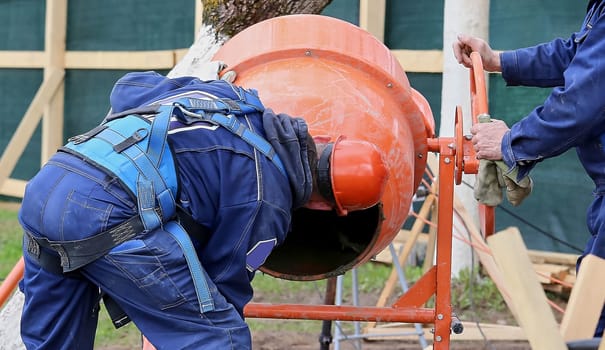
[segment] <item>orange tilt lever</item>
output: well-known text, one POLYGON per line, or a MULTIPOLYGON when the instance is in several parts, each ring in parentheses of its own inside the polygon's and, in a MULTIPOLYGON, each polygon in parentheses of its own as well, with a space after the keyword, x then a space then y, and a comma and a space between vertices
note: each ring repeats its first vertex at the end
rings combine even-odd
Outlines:
MULTIPOLYGON (((481 122, 482 117, 486 116, 489 120, 489 115, 487 97, 487 92, 483 65, 480 54, 476 52, 472 52, 470 55, 472 62, 472 66, 470 70, 471 111, 473 124, 481 122)), ((485 238, 495 233, 495 207, 486 205, 479 203, 478 210, 479 208, 480 229, 485 238)))

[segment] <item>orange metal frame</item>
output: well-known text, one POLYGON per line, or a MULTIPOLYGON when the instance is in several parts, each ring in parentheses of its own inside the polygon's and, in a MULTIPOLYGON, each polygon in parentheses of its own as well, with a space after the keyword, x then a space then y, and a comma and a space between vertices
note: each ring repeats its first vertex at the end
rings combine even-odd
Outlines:
MULTIPOLYGON (((460 184, 462 173, 476 174, 478 169, 478 161, 469 138, 463 135, 461 107, 456 107, 455 132, 454 137, 431 138, 427 139, 428 151, 439 154, 439 186, 436 257, 436 264, 390 307, 368 307, 325 305, 281 304, 251 303, 246 306, 244 312, 246 317, 253 318, 329 320, 340 321, 405 322, 411 323, 434 324, 433 348, 437 350, 449 349, 452 320, 451 289, 451 270, 454 185, 460 184), (435 308, 423 307, 428 299, 435 294, 435 308)), ((478 54, 472 53, 473 67, 471 71, 471 94, 473 122, 480 113, 487 113, 487 100, 482 63, 478 54)), ((5 303, 23 275, 23 260, 22 257, 0 287, 0 308, 5 303)), ((481 213, 483 222, 493 226, 493 207, 484 207, 481 213)), ((145 339, 143 349, 154 349, 145 339)), ((484 225, 488 230, 483 233, 489 233, 489 227, 484 225)))

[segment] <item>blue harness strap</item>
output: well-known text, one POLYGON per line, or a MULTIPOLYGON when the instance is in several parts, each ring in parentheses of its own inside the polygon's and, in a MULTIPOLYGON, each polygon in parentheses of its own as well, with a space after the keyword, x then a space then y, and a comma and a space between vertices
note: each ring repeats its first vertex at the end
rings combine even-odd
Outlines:
POLYGON ((173 217, 176 211, 177 181, 174 160, 166 139, 170 119, 174 108, 170 106, 160 106, 156 116, 151 124, 144 118, 132 115, 112 120, 105 124, 106 128, 87 140, 81 138, 73 140, 63 147, 80 154, 119 177, 136 197, 140 216, 147 232, 153 230, 173 217))
POLYGON ((214 310, 214 302, 210 293, 208 285, 203 268, 198 258, 192 242, 189 236, 182 226, 175 221, 169 221, 163 228, 173 236, 181 248, 183 252, 189 268, 194 284, 200 308, 202 313, 212 311, 214 310))

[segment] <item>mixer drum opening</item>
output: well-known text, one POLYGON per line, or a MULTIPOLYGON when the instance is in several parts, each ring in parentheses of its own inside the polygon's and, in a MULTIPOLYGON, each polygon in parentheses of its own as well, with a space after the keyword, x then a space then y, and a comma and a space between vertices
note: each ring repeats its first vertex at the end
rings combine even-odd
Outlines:
POLYGON ((380 225, 383 220, 382 205, 379 204, 364 210, 350 212, 345 216, 338 216, 335 211, 324 211, 302 208, 294 211, 291 230, 283 244, 275 248, 261 269, 262 271, 279 278, 294 280, 316 280, 339 275, 359 264, 362 253, 371 248, 380 232, 380 225))

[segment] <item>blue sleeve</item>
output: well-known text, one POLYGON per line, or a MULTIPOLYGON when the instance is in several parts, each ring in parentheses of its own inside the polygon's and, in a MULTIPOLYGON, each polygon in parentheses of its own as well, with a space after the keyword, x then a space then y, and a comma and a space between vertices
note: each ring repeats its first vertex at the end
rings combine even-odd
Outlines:
POLYGON ((548 87, 558 86, 563 84, 563 72, 568 66, 575 52, 576 48, 573 38, 568 40, 556 39, 548 43, 532 47, 510 51, 501 52, 500 56, 502 71, 502 75, 508 86, 515 86, 520 85, 525 86, 548 87))
POLYGON ((510 51, 505 51, 500 54, 502 76, 509 86, 517 86, 515 85, 542 87, 552 87, 564 85, 564 73, 573 60, 580 45, 590 32, 602 10, 602 5, 593 8, 587 14, 580 31, 571 35, 569 39, 557 38, 550 42, 531 47, 510 51))
MULTIPOLYGON (((595 20, 591 30, 578 45, 576 52, 563 73, 564 84, 553 89, 542 106, 537 107, 527 116, 512 126, 510 131, 504 136, 502 144, 503 160, 511 167, 519 166, 519 177, 525 175, 540 160, 558 155, 585 142, 591 136, 605 131, 605 100, 603 96, 605 89, 605 39, 605 18, 601 17, 595 20)), ((557 64, 562 64, 560 60, 557 64)))

